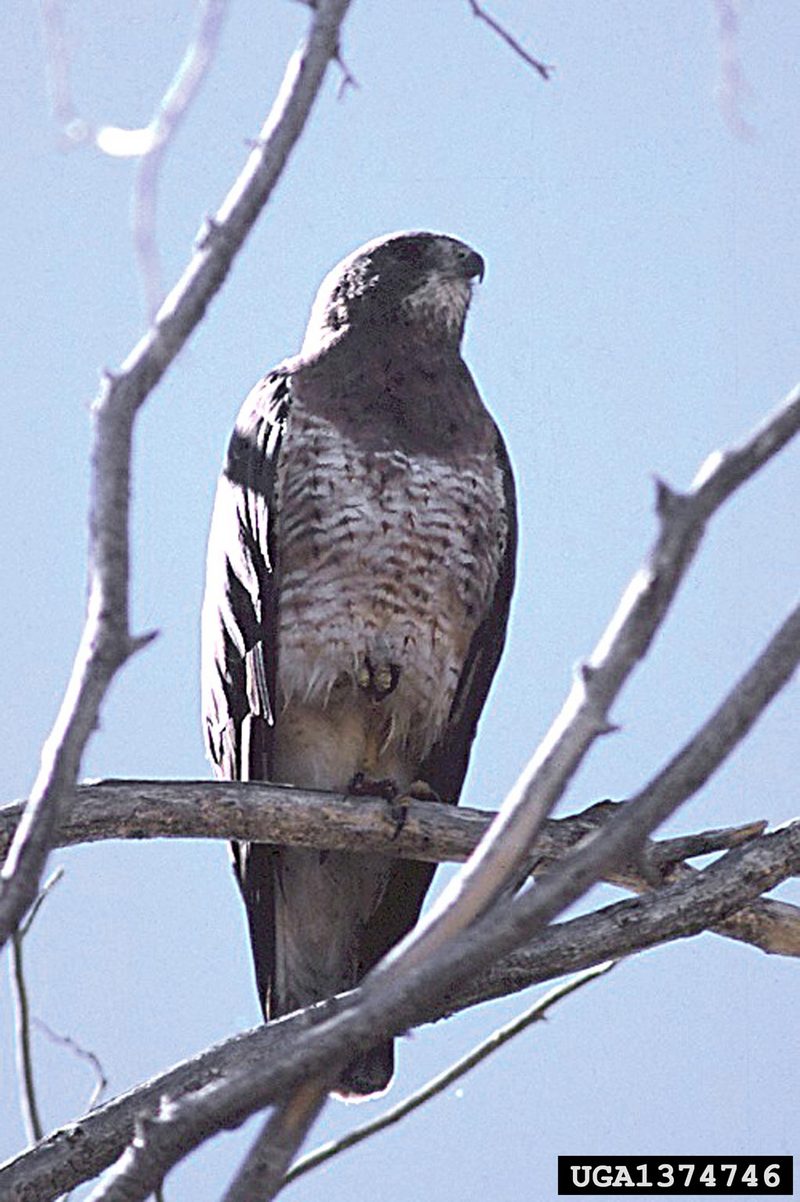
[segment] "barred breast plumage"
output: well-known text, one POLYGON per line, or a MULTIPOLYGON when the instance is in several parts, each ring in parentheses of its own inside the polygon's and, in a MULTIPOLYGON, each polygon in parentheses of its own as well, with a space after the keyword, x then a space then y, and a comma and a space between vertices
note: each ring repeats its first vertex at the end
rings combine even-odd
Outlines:
MULTIPOLYGON (((277 487, 281 585, 278 609, 279 693, 281 707, 326 708, 335 690, 337 715, 348 703, 367 720, 371 709, 380 706, 379 761, 419 764, 442 731, 452 705, 469 643, 493 595, 504 545, 506 519, 502 502, 502 480, 491 450, 491 422, 474 431, 473 446, 440 447, 425 453, 410 447, 360 446, 339 423, 303 402, 301 389, 291 415, 291 452, 279 467, 277 487), (358 687, 366 672, 385 673, 385 696, 363 707, 358 687)), ((341 765, 348 779, 357 771, 392 775, 376 762, 341 765)))
MULTIPOLYGON (((276 542, 280 583, 277 611, 278 660, 275 771, 279 780, 347 792, 358 776, 406 789, 419 777, 421 765, 446 728, 476 630, 491 606, 505 549, 509 518, 495 446, 497 433, 468 376, 418 349, 414 364, 385 345, 354 362, 344 347, 334 372, 326 361, 323 392, 314 366, 291 376, 292 401, 276 481, 276 542), (415 396, 413 424, 392 398, 415 396), (330 393, 330 374, 343 380, 342 390, 330 393)), ((393 862, 387 858, 288 850, 280 856, 275 987, 285 1009, 319 992, 320 977, 342 989, 358 974, 359 945, 352 932, 366 926, 384 896, 393 862), (310 908, 337 917, 311 933, 303 917, 310 908)))

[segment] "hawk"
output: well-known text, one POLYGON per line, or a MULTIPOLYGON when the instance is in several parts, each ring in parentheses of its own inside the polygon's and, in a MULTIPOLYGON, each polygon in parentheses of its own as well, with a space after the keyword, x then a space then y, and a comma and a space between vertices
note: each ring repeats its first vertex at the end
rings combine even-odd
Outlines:
MULTIPOLYGON (((328 274, 316 295, 300 354, 276 366, 251 392, 240 411, 220 477, 211 526, 203 617, 203 705, 206 746, 218 778, 264 780, 349 794, 426 795, 457 803, 477 725, 504 643, 514 573, 516 526, 513 478, 502 436, 483 403, 459 350, 474 279, 483 277, 483 259, 461 240, 428 232, 398 232, 373 240, 349 255, 328 274)), ((247 912, 259 999, 268 1020, 351 988, 416 922, 435 866, 376 855, 240 843, 234 845, 235 869, 247 912)), ((391 1041, 351 1061, 336 1087, 343 1097, 365 1096, 386 1089, 394 1072, 391 1041)))

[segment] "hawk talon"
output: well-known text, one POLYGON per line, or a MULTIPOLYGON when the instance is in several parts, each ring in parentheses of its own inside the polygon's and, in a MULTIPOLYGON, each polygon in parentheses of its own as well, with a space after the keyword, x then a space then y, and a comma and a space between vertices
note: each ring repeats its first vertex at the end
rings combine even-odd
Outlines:
POLYGON ((395 828, 391 836, 392 840, 396 840, 405 826, 408 814, 408 807, 412 799, 408 794, 404 794, 389 801, 389 814, 395 828))
POLYGON ((441 803, 442 799, 435 789, 426 781, 419 779, 413 782, 403 793, 392 800, 390 807, 390 812, 392 819, 395 823, 395 830, 392 836, 393 840, 397 838, 405 825, 408 815, 408 810, 411 802, 416 801, 427 802, 432 801, 441 803))
POLYGON ((347 792, 347 797, 378 797, 390 802, 394 801, 399 792, 396 782, 390 778, 374 779, 370 778, 363 772, 357 772, 350 782, 347 792))

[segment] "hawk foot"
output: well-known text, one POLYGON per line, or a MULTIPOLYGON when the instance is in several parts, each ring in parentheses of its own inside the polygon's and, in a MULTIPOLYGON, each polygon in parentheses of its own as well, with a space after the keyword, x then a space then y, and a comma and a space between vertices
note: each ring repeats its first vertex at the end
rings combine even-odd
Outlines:
POLYGON ((407 819, 408 807, 411 801, 430 801, 441 802, 441 798, 428 782, 418 779, 411 783, 401 796, 392 799, 390 811, 395 824, 393 839, 397 838, 402 830, 407 819))
POLYGON ((356 674, 356 680, 358 687, 364 691, 372 701, 379 702, 392 693, 396 687, 400 676, 400 669, 398 665, 385 661, 374 663, 366 655, 359 665, 356 674))
POLYGON ((348 785, 347 796, 356 797, 360 796, 379 797, 392 802, 398 796, 399 790, 395 781, 390 778, 373 779, 367 776, 362 772, 357 772, 348 785))

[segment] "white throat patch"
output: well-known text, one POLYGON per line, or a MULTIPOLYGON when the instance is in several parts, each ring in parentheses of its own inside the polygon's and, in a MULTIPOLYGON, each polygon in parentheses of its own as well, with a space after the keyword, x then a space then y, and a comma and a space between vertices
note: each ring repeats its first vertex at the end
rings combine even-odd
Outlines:
POLYGON ((424 283, 406 298, 403 303, 403 310, 415 317, 423 318, 427 314, 431 320, 438 324, 444 324, 449 331, 460 331, 463 326, 472 291, 469 281, 444 275, 436 271, 431 273, 424 283))

